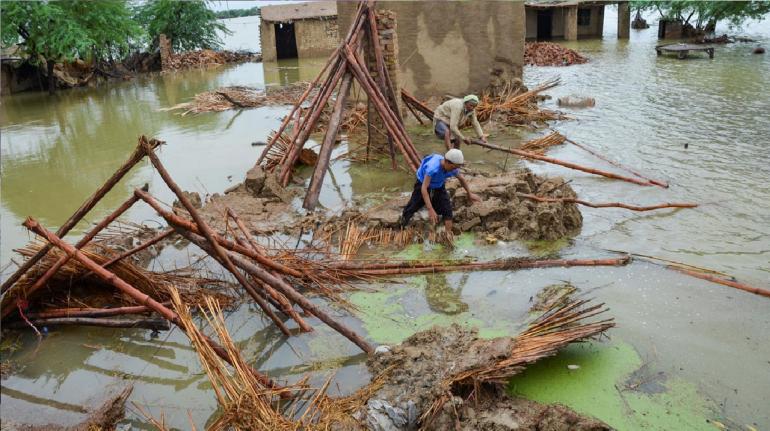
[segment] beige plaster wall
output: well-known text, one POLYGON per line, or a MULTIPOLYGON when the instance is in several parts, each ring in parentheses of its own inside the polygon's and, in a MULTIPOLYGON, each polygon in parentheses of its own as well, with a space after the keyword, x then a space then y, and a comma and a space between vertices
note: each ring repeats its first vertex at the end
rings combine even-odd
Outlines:
POLYGON ((298 58, 306 58, 321 57, 330 55, 339 44, 339 38, 337 20, 336 18, 325 18, 323 19, 311 19, 296 21, 294 22, 298 53, 298 58))
POLYGON ((269 62, 276 61, 277 57, 274 24, 273 22, 261 21, 260 26, 260 39, 262 58, 263 62, 269 62))
MULTIPOLYGON (((382 1, 377 3, 380 8, 395 11, 397 19, 397 35, 399 47, 400 79, 403 87, 418 97, 447 94, 460 95, 472 92, 479 92, 502 77, 506 79, 521 78, 522 71, 525 24, 524 2, 477 1, 382 1)), ((356 3, 339 1, 337 5, 341 37, 345 35, 355 11, 356 3)))
MULTIPOLYGON (((590 22, 588 26, 582 26, 578 25, 577 29, 579 38, 584 38, 601 37, 603 29, 604 14, 603 16, 604 6, 600 5, 601 6, 594 6, 590 8, 591 12, 590 22)), ((580 9, 585 9, 581 7, 580 9)))
MULTIPOLYGON (((308 19, 293 21, 296 40, 298 58, 310 58, 327 56, 338 46, 340 37, 338 33, 337 18, 320 18, 318 19, 308 19)), ((277 57, 274 26, 275 22, 267 21, 260 21, 260 40, 262 52, 263 62, 269 62, 276 61, 277 57)))

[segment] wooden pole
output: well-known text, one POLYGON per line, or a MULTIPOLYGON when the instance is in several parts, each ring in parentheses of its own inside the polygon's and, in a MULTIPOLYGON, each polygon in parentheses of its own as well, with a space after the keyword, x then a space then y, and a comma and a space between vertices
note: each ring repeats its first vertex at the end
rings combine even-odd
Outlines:
POLYGON ((102 266, 106 268, 119 261, 137 253, 169 237, 176 232, 174 229, 167 229, 157 235, 146 242, 132 249, 126 251, 104 263, 102 266))
POLYGON ((593 203, 573 198, 556 198, 537 196, 532 194, 516 193, 517 196, 540 202, 551 202, 555 203, 564 202, 576 203, 582 205, 594 208, 599 208, 616 207, 641 212, 667 208, 694 208, 698 206, 698 204, 692 203, 665 203, 649 206, 638 206, 615 202, 607 203, 593 203))
POLYGON ((56 318, 30 319, 29 323, 22 321, 9 322, 4 324, 11 328, 18 329, 28 328, 31 324, 35 327, 52 326, 73 325, 118 328, 137 328, 157 330, 169 330, 170 326, 168 321, 163 319, 114 319, 83 317, 60 317, 56 318))
POLYGON ((317 104, 311 107, 311 111, 308 115, 306 119, 298 130, 298 136, 292 140, 291 147, 287 153, 287 157, 283 161, 280 173, 280 180, 283 187, 287 186, 293 169, 293 166, 302 148, 314 129, 316 124, 334 89, 337 85, 345 70, 344 62, 338 69, 329 85, 322 90, 322 95, 317 104))
MULTIPOLYGON (((184 331, 184 327, 176 313, 132 286, 114 274, 100 266, 77 249, 63 241, 56 235, 45 229, 35 219, 27 218, 23 225, 28 229, 44 238, 51 244, 57 247, 77 260, 105 281, 111 284, 132 298, 137 304, 144 305, 152 309, 166 319, 177 325, 184 331)), ((205 340, 222 359, 232 364, 232 360, 226 350, 217 343, 206 336, 205 340)), ((272 380, 252 368, 251 372, 262 384, 270 388, 280 388, 272 380)))
MULTIPOLYGON (((115 210, 106 217, 87 233, 76 243, 75 248, 80 249, 89 243, 99 233, 116 219, 130 208, 139 200, 136 196, 132 195, 115 210)), ((39 278, 29 288, 22 292, 23 296, 28 297, 33 293, 42 287, 70 260, 70 256, 65 254, 61 257, 39 278)), ((4 303, 0 312, 0 316, 4 318, 16 308, 14 303, 7 295, 2 298, 4 303)), ((142 190, 147 190, 149 186, 145 184, 142 190)))
MULTIPOLYGON (((357 334, 345 326, 339 323, 330 316, 284 281, 275 277, 263 268, 248 261, 233 252, 228 252, 233 262, 242 269, 251 275, 262 280, 266 283, 274 287, 282 293, 289 299, 297 304, 307 312, 317 317, 326 324, 350 340, 368 354, 373 352, 373 347, 357 334)), ((203 249, 210 249, 210 246, 198 235, 190 233, 188 237, 191 241, 203 249)))
POLYGON ((585 146, 565 137, 565 141, 582 149, 600 159, 615 166, 628 172, 638 177, 646 180, 653 184, 667 189, 670 185, 666 182, 652 179, 640 173, 632 168, 626 166, 620 163, 608 158, 602 155, 589 147, 585 146))
POLYGON ((361 72, 362 79, 368 83, 368 85, 379 100, 401 140, 403 146, 408 152, 416 163, 418 167, 421 159, 413 145, 409 136, 404 127, 402 118, 397 113, 390 110, 386 97, 380 91, 375 81, 367 71, 364 61, 358 55, 354 54, 352 50, 347 50, 346 54, 348 54, 354 59, 353 62, 361 72))
MULTIPOLYGON (((64 223, 56 232, 57 236, 62 237, 66 235, 129 171, 136 164, 145 156, 145 151, 141 143, 143 136, 134 151, 124 163, 112 174, 110 178, 89 197, 64 223)), ((3 283, 0 287, 0 292, 4 293, 23 275, 48 253, 51 247, 50 244, 46 244, 43 248, 27 260, 7 279, 3 283)), ((153 139, 149 141, 149 145, 152 149, 158 146, 163 142, 153 139)))
POLYGON ((291 336, 291 333, 266 302, 256 293, 256 289, 244 275, 239 271, 235 267, 229 259, 225 251, 216 240, 213 231, 205 222, 198 212, 178 185, 177 185, 147 142, 143 140, 141 145, 144 145, 148 157, 167 185, 174 193, 193 219, 199 230, 211 245, 214 252, 211 256, 216 258, 236 279, 247 291, 267 315, 286 336, 291 336))
POLYGON ((735 281, 722 278, 712 275, 690 270, 683 268, 670 265, 667 265, 667 267, 674 270, 693 277, 698 278, 744 291, 770 298, 770 290, 768 290, 751 286, 735 281))
POLYGON ((516 149, 503 147, 491 144, 478 140, 472 140, 471 143, 487 148, 510 153, 525 158, 537 160, 566 167, 571 169, 585 172, 610 178, 624 181, 644 186, 649 186, 653 185, 650 181, 645 181, 591 168, 586 167, 569 162, 516 149))
MULTIPOLYGON (((271 286, 259 280, 255 279, 263 288, 264 290, 279 306, 276 308, 282 311, 296 322, 302 332, 311 332, 313 329, 294 309, 292 305, 285 296, 278 292, 271 286)), ((243 222, 231 208, 227 207, 226 209, 228 216, 234 220, 238 228, 245 238, 241 244, 252 249, 255 253, 262 253, 261 249, 252 238, 243 222)), ((280 275, 273 273, 273 276, 280 277, 280 275)))
POLYGON ((478 270, 503 270, 557 267, 592 266, 622 266, 630 262, 630 257, 625 256, 620 258, 598 259, 548 259, 540 260, 506 259, 489 262, 472 262, 468 263, 458 262, 427 262, 415 263, 407 261, 388 264, 373 264, 350 262, 343 262, 333 265, 333 269, 347 271, 352 275, 371 276, 399 275, 478 270))
POLYGON ((329 162, 335 141, 345 110, 347 98, 352 82, 352 76, 349 71, 344 75, 327 128, 323 143, 319 152, 319 156, 302 207, 308 210, 313 210, 317 205, 321 188, 329 162))
POLYGON ((142 314, 154 311, 146 306, 141 305, 139 306, 133 306, 109 308, 71 308, 49 309, 33 313, 26 313, 26 316, 31 319, 40 319, 66 317, 107 317, 131 314, 142 314))
POLYGON ((394 141, 404 156, 407 163, 414 173, 417 169, 419 162, 413 154, 407 149, 399 132, 398 127, 391 118, 392 112, 384 104, 384 99, 381 93, 379 93, 377 88, 372 86, 366 77, 367 75, 361 68, 352 52, 348 46, 345 51, 351 70, 369 98, 373 103, 381 117, 389 133, 394 137, 394 141))
POLYGON ((310 84, 293 106, 291 111, 283 120, 277 131, 258 158, 257 164, 261 164, 267 154, 281 135, 296 112, 309 95, 312 89, 316 87, 321 78, 333 63, 336 55, 339 48, 336 48, 335 50, 329 58, 323 68, 310 84))
POLYGON ((424 114, 430 121, 433 121, 433 117, 434 115, 433 110, 428 107, 405 90, 402 88, 401 93, 402 100, 409 106, 412 106, 420 112, 424 114))
MULTIPOLYGON (((220 245, 227 249, 244 255, 273 270, 298 278, 303 278, 304 274, 294 269, 274 261, 266 256, 228 240, 213 232, 213 236, 220 245)), ((196 234, 201 235, 201 231, 196 224, 169 211, 163 208, 160 203, 149 194, 138 189, 133 192, 149 205, 162 217, 171 225, 188 230, 196 234)))

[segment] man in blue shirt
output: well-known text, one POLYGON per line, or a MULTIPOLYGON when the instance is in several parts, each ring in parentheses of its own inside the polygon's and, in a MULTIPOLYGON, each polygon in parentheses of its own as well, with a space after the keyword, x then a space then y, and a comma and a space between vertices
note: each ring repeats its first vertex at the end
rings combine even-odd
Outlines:
POLYGON ((465 163, 463 153, 458 149, 451 149, 443 156, 436 154, 432 154, 424 158, 416 174, 417 180, 410 201, 404 208, 400 222, 401 226, 405 227, 417 211, 426 206, 432 223, 438 223, 438 214, 443 217, 447 234, 452 234, 452 222, 453 210, 445 184, 446 180, 455 176, 467 193, 471 202, 479 202, 480 198, 470 191, 468 184, 458 169, 465 163))

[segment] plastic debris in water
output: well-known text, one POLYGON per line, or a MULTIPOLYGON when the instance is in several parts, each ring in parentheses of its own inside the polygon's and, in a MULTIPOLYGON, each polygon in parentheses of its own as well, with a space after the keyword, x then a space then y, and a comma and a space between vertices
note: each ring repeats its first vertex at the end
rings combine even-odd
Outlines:
POLYGON ((570 364, 566 367, 570 370, 576 370, 580 369, 580 365, 570 364))

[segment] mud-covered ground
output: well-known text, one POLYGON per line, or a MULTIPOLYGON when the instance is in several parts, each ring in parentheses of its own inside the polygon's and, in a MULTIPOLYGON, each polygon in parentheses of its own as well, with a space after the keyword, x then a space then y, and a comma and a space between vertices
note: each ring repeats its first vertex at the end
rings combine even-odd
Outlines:
MULTIPOLYGON (((553 203, 538 202, 522 197, 524 193, 558 198, 565 197, 573 198, 577 195, 562 177, 548 178, 536 175, 524 169, 498 175, 480 174, 467 177, 471 190, 482 198, 481 202, 471 203, 465 191, 456 180, 447 181, 447 187, 454 205, 454 233, 476 232, 492 240, 556 240, 578 233, 582 225, 582 217, 575 203, 553 203)), ((293 204, 294 199, 301 196, 301 189, 293 186, 282 188, 273 176, 256 167, 248 172, 244 182, 230 189, 223 195, 215 194, 203 206, 203 213, 215 227, 224 227, 224 209, 228 207, 234 210, 247 225, 252 227, 255 234, 266 234, 276 232, 293 233, 303 227, 309 227, 320 222, 338 224, 342 226, 352 219, 365 226, 372 228, 396 228, 400 214, 409 197, 409 193, 394 193, 392 198, 372 208, 348 207, 338 215, 328 218, 322 213, 302 215, 293 204)), ((411 225, 421 228, 430 228, 424 209, 414 219, 411 225)))
POLYGON ((596 420, 579 415, 570 409, 559 405, 546 405, 520 398, 510 398, 497 387, 485 385, 478 388, 472 398, 457 388, 450 389, 451 397, 430 420, 420 419, 430 408, 433 402, 446 393, 442 382, 451 376, 490 364, 509 355, 515 342, 511 337, 501 337, 490 340, 479 338, 477 330, 465 329, 456 324, 448 327, 437 327, 417 333, 390 350, 370 357, 367 365, 373 376, 386 372, 387 378, 384 384, 369 400, 359 415, 370 430, 411 430, 420 425, 425 429, 436 430, 456 429, 467 430, 608 430, 608 426, 596 420))

